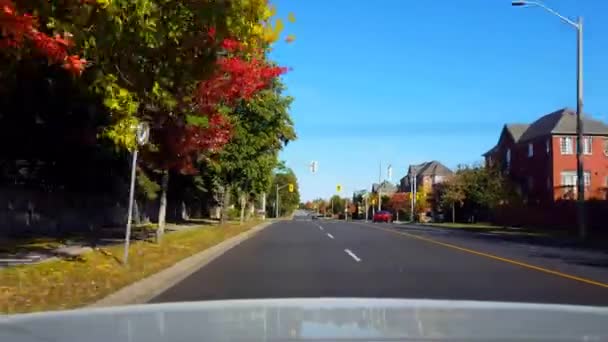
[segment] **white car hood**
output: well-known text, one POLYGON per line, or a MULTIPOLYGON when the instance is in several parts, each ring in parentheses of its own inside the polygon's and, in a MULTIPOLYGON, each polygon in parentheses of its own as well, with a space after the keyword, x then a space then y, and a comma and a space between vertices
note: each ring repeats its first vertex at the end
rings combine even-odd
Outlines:
POLYGON ((608 341, 608 308, 578 306, 462 301, 344 298, 301 299, 235 300, 141 305, 95 309, 86 309, 7 316, 0 318, 0 341, 15 342, 58 342, 81 341, 95 342, 126 341, 131 342, 216 341, 336 341, 430 340, 435 341, 528 341, 532 340, 551 341, 608 341))

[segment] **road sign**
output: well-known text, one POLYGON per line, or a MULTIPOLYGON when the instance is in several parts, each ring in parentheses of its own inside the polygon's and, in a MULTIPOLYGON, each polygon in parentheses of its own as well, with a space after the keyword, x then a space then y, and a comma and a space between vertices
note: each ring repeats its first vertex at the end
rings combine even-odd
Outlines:
POLYGON ((341 193, 342 187, 339 183, 336 187, 336 191, 339 193, 340 191, 341 193))

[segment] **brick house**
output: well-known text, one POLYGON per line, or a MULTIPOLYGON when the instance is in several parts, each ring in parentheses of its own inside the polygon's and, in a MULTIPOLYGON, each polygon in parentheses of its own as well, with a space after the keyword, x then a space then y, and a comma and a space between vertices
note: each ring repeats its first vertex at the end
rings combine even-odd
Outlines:
MULTIPOLYGON (((540 203, 552 202, 561 199, 576 199, 576 112, 570 109, 563 108, 540 118, 530 124, 507 124, 503 127, 497 145, 483 155, 487 166, 498 166, 513 180, 521 194, 529 201, 540 203)), ((586 199, 606 199, 606 193, 608 177, 608 125, 585 114, 583 118, 584 137, 583 142, 583 163, 586 199)))
POLYGON ((399 189, 402 192, 411 192, 411 185, 412 175, 416 174, 416 188, 419 192, 422 188, 427 192, 432 192, 434 186, 444 181, 454 173, 451 170, 441 163, 437 161, 429 161, 431 162, 426 162, 416 165, 410 165, 408 169, 408 173, 400 180, 399 189))

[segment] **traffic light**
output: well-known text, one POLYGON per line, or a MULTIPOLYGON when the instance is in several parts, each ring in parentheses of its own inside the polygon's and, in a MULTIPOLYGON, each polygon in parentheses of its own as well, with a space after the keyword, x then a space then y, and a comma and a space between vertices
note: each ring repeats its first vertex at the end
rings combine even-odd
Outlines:
POLYGON ((317 171, 317 169, 318 165, 316 161, 312 161, 310 165, 311 171, 314 175, 317 171))
POLYGON ((294 192, 294 185, 290 183, 288 187, 289 191, 290 192, 294 192))
POLYGON ((336 187, 336 191, 339 193, 340 191, 341 193, 342 187, 339 183, 336 187))

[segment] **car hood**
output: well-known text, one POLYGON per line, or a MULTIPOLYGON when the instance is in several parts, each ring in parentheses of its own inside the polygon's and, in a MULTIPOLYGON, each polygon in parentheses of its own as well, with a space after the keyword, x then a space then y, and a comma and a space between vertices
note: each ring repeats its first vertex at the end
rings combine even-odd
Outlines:
POLYGON ((343 298, 235 300, 158 304, 13 315, 0 318, 0 341, 22 342, 115 341, 141 342, 172 341, 258 341, 262 340, 369 341, 395 340, 470 341, 523 340, 564 341, 580 340, 595 341, 608 340, 608 308, 576 306, 463 301, 343 298))

